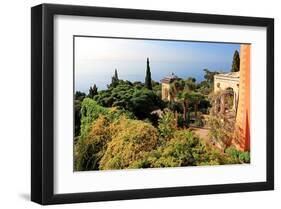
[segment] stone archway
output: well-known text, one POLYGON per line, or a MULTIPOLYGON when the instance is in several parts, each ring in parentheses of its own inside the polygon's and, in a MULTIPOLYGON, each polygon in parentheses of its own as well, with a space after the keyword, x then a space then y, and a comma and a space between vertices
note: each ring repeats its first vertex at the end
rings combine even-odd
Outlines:
POLYGON ((225 99, 226 95, 230 93, 233 94, 233 103, 232 110, 236 112, 237 112, 238 103, 239 99, 239 72, 230 72, 232 73, 228 73, 218 74, 214 76, 214 91, 215 93, 224 91, 224 94, 222 94, 221 101, 221 112, 225 111, 224 110, 225 99))

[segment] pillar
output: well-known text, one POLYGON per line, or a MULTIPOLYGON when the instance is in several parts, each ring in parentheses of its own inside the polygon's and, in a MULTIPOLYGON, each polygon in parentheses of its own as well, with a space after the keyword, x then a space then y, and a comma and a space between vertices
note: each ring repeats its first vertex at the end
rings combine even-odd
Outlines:
POLYGON ((249 44, 241 44, 240 47, 240 67, 239 90, 239 96, 237 112, 236 121, 236 134, 235 145, 241 150, 245 151, 249 151, 250 149, 250 51, 251 45, 249 44))

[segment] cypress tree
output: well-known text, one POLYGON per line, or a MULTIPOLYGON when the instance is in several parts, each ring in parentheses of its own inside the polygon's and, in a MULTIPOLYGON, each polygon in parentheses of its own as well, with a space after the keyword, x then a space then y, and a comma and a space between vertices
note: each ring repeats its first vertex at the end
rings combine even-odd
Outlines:
POLYGON ((112 75, 112 80, 110 85, 109 86, 109 87, 113 87, 114 88, 118 85, 118 81, 119 81, 117 69, 116 68, 113 77, 112 75))
POLYGON ((90 87, 88 96, 89 98, 93 98, 94 96, 98 94, 98 89, 95 83, 93 86, 94 87, 90 87))
POLYGON ((236 49, 233 56, 232 67, 231 72, 238 72, 240 69, 239 70, 240 66, 240 60, 239 53, 236 49))
POLYGON ((145 87, 151 90, 152 90, 152 84, 151 75, 149 63, 149 58, 147 58, 147 66, 145 80, 145 87))
POLYGON ((115 73, 114 76, 117 81, 119 80, 118 77, 117 69, 115 69, 115 73))

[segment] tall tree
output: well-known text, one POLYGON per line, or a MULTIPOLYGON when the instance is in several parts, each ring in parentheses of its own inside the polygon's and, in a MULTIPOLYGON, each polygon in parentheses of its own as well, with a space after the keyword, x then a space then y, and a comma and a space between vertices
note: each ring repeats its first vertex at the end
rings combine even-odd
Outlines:
POLYGON ((207 69, 202 70, 205 72, 204 77, 207 82, 210 86, 212 86, 214 81, 214 75, 219 74, 219 72, 217 71, 211 71, 207 69))
POLYGON ((112 75, 112 80, 110 85, 107 87, 113 87, 114 88, 118 85, 119 81, 117 69, 116 68, 113 77, 112 75))
POLYGON ((94 96, 98 94, 98 89, 95 83, 93 86, 94 87, 90 87, 88 96, 89 98, 93 98, 94 96))
POLYGON ((240 66, 240 60, 239 53, 236 49, 233 56, 232 67, 231 72, 238 72, 240 69, 239 70, 240 66))
POLYGON ((115 69, 115 71, 114 76, 117 81, 119 80, 118 75, 117 69, 115 69))
POLYGON ((197 92, 192 92, 190 96, 190 99, 191 101, 194 105, 195 118, 197 118, 198 106, 200 102, 201 101, 205 98, 204 97, 201 93, 197 92))
POLYGON ((149 58, 147 58, 147 66, 145 80, 145 87, 148 89, 152 90, 152 84, 151 75, 149 63, 149 58))
POLYGON ((187 117, 188 110, 191 97, 192 89, 190 89, 189 83, 184 81, 185 80, 177 80, 172 83, 170 91, 170 95, 174 97, 175 95, 175 101, 176 101, 182 105, 183 111, 183 120, 185 124, 188 122, 187 117))
POLYGON ((79 100, 82 101, 86 96, 87 95, 83 92, 77 91, 75 93, 75 100, 79 100))

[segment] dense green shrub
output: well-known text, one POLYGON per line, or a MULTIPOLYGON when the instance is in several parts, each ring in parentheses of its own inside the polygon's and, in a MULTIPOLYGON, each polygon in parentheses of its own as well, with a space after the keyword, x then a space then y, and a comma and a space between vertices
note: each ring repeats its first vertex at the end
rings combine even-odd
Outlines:
POLYGON ((116 108, 106 108, 101 106, 97 104, 97 102, 89 98, 85 98, 82 103, 81 106, 81 112, 80 110, 81 118, 81 133, 80 138, 84 138, 84 136, 88 134, 89 129, 92 122, 96 120, 99 116, 103 115, 108 117, 109 119, 113 121, 124 115, 129 118, 134 118, 133 114, 129 112, 124 110, 120 110, 116 108))
POLYGON ((125 118, 119 118, 121 119, 116 121, 110 125, 110 131, 112 139, 107 145, 107 149, 105 153, 100 162, 100 169, 120 169, 129 168, 133 162, 143 158, 143 154, 154 149, 157 143, 158 136, 157 131, 153 126, 148 123, 143 122, 138 120, 133 120, 125 118))
POLYGON ((164 145, 161 146, 155 149, 150 152, 146 152, 143 158, 139 160, 132 163, 131 167, 138 168, 144 168, 176 167, 185 166, 208 165, 214 165, 227 164, 230 162, 228 156, 222 153, 218 150, 205 144, 203 141, 191 132, 186 130, 175 131, 174 137, 164 145))
POLYGON ((164 138, 165 139, 171 138, 173 135, 177 128, 177 122, 174 116, 173 112, 169 111, 170 110, 165 110, 162 116, 159 120, 158 124, 158 128, 160 136, 164 138))
POLYGON ((120 117, 125 118, 135 118, 131 113, 124 110, 119 110, 116 108, 106 108, 99 105, 93 100, 89 98, 85 98, 81 105, 81 112, 80 110, 81 118, 80 135, 77 142, 75 146, 75 170, 89 170, 98 169, 98 163, 103 154, 104 149, 106 144, 110 139, 108 127, 111 123, 119 119, 120 117))
POLYGON ((132 83, 120 80, 117 86, 98 92, 100 93, 93 98, 100 105, 106 107, 116 107, 119 109, 123 109, 129 111, 135 115, 138 119, 142 120, 146 118, 151 119, 151 112, 157 109, 162 109, 164 106, 164 104, 160 97, 155 92, 144 87, 139 84, 132 85, 132 83))
POLYGON ((244 152, 236 149, 236 148, 232 146, 228 148, 224 151, 231 157, 231 161, 234 163, 250 163, 250 153, 248 152, 244 152))
POLYGON ((203 127, 204 125, 203 120, 200 118, 196 118, 193 124, 192 125, 196 127, 203 127))
POLYGON ((106 108, 99 105, 93 99, 85 98, 81 104, 81 133, 75 146, 75 170, 81 171, 86 170, 91 170, 137 168, 150 168, 173 167, 186 166, 231 164, 242 163, 250 163, 250 153, 239 151, 232 147, 226 149, 225 153, 212 146, 208 145, 191 131, 177 127, 176 119, 174 113, 166 110, 159 120, 158 130, 149 122, 132 119, 134 116, 125 110, 121 110, 116 107, 110 108, 106 108))
POLYGON ((155 159, 152 158, 152 167, 170 167, 181 166, 196 165, 200 159, 205 149, 205 145, 200 141, 198 137, 193 134, 192 132, 186 131, 176 131, 173 138, 164 146, 157 150, 160 154, 161 153, 160 157, 158 159, 156 153, 152 153, 152 157, 155 159))
POLYGON ((86 137, 82 140, 80 139, 77 144, 76 146, 75 153, 76 153, 75 157, 76 161, 75 168, 80 171, 83 170, 98 170, 99 166, 99 162, 105 151, 107 147, 107 143, 111 140, 110 128, 109 126, 110 122, 109 118, 106 117, 101 115, 96 121, 91 124, 90 130, 86 137))

